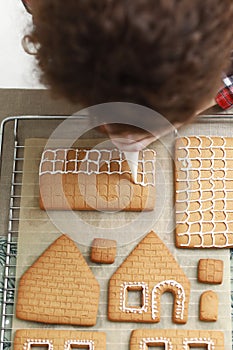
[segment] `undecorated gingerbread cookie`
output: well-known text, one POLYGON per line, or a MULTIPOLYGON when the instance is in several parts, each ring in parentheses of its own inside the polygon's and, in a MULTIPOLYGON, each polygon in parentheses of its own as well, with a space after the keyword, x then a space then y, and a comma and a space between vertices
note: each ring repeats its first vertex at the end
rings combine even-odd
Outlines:
POLYGON ((117 242, 114 240, 99 238, 95 238, 92 243, 91 248, 91 254, 90 258, 92 262, 106 264, 112 264, 115 260, 116 254, 116 250, 117 242))
POLYGON ((223 280, 223 267, 224 265, 222 260, 214 259, 200 259, 198 265, 198 281, 202 283, 213 284, 221 284, 223 280))
POLYGON ((96 279, 76 245, 68 236, 62 235, 54 242, 47 249, 32 265, 23 275, 19 280, 16 308, 16 316, 24 320, 40 322, 48 324, 63 324, 89 326, 95 325, 97 316, 100 288, 96 279))
POLYGON ((199 313, 199 317, 201 321, 212 322, 217 321, 218 317, 218 309, 219 301, 218 296, 215 291, 209 290, 204 292, 203 292, 200 298, 199 313))

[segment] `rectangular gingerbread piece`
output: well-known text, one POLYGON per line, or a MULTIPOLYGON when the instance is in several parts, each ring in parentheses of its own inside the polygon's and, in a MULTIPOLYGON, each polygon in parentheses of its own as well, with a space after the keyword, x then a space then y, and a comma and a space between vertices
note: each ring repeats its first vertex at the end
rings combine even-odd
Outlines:
POLYGON ((158 348, 168 350, 189 350, 193 349, 218 350, 224 350, 224 333, 220 331, 206 330, 197 330, 175 329, 137 329, 131 333, 130 346, 130 350, 147 350, 150 348, 158 348))
POLYGON ((74 330, 42 329, 23 329, 16 331, 14 339, 14 350, 18 350, 27 349, 27 350, 34 349, 63 350, 79 349, 98 350, 106 350, 106 334, 102 332, 80 331, 74 330))
POLYGON ((153 210, 155 205, 155 151, 146 149, 140 152, 138 166, 137 183, 133 182, 131 173, 123 152, 116 149, 112 150, 101 150, 93 149, 89 150, 79 149, 52 149, 43 151, 41 160, 39 173, 40 189, 40 208, 46 210, 119 210, 132 211, 153 210))
POLYGON ((175 161, 176 169, 175 173, 176 187, 176 245, 180 248, 225 248, 233 246, 233 142, 233 138, 202 136, 193 136, 191 137, 184 137, 177 140, 175 150, 175 161))

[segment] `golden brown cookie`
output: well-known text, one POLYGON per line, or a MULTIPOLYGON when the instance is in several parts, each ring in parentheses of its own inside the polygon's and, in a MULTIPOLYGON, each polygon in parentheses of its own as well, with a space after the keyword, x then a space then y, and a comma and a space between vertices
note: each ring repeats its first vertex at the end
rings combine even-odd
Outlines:
POLYGON ((223 279, 223 262, 222 260, 212 259, 200 259, 198 265, 198 281, 203 283, 214 284, 221 284, 223 279))
POLYGON ((91 261, 98 263, 108 264, 112 264, 115 260, 116 254, 116 241, 114 240, 99 238, 97 238, 93 240, 91 247, 91 255, 90 257, 91 261))
POLYGON ((16 316, 21 319, 31 321, 41 322, 49 324, 64 324, 92 326, 95 325, 97 316, 100 288, 96 279, 76 245, 68 236, 62 235, 53 243, 49 247, 32 265, 23 275, 20 279, 18 289, 16 308, 16 316))
POLYGON ((42 155, 39 172, 40 188, 40 208, 46 210, 121 210, 132 211, 153 210, 155 205, 155 151, 151 150, 146 150, 140 151, 139 158, 137 179, 137 183, 133 182, 132 176, 127 162, 122 151, 116 150, 98 150, 94 149, 90 150, 74 149, 56 149, 54 150, 45 150, 42 155))
POLYGON ((106 349, 106 337, 105 333, 99 332, 92 332, 71 330, 37 329, 24 329, 16 331, 14 339, 14 350, 31 349, 37 349, 37 347, 50 350, 69 350, 73 349, 104 350, 106 349))
POLYGON ((211 350, 224 350, 224 333, 220 331, 204 330, 166 329, 167 330, 157 329, 139 329, 132 332, 130 342, 130 350, 146 350, 150 347, 164 346, 162 347, 167 350, 173 349, 176 350, 190 349, 194 348, 197 349, 201 348, 211 350))
POLYGON ((161 297, 164 292, 170 292, 174 295, 173 314, 172 318, 174 323, 186 323, 188 316, 188 310, 190 291, 190 283, 187 277, 169 250, 159 237, 151 230, 136 247, 112 276, 109 283, 109 292, 108 315, 109 319, 113 321, 142 322, 146 322, 155 323, 160 321, 160 301, 161 297))
POLYGON ((175 148, 175 159, 176 169, 175 173, 176 185, 176 245, 180 248, 220 248, 233 247, 233 214, 232 210, 233 196, 233 138, 200 136, 193 136, 191 137, 184 137, 177 140, 175 148))
POLYGON ((218 296, 214 291, 210 290, 208 291, 203 292, 200 298, 199 313, 199 319, 202 321, 212 322, 217 321, 218 317, 218 307, 219 303, 218 296))

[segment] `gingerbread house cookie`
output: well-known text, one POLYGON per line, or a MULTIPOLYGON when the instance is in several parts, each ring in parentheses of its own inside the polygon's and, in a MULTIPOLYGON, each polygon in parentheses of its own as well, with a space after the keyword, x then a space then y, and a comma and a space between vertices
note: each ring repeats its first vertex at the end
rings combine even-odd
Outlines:
POLYGON ((224 350, 224 333, 220 331, 206 330, 193 330, 167 329, 163 330, 159 329, 139 329, 132 332, 130 342, 130 350, 146 350, 151 347, 161 347, 166 350, 182 350, 197 349, 220 350, 224 350))
POLYGON ((97 316, 100 288, 98 283, 78 248, 72 240, 66 235, 62 235, 53 243, 49 247, 32 265, 23 275, 19 282, 16 309, 16 316, 21 319, 51 324, 66 324, 87 326, 91 326, 95 325, 97 316))
POLYGON ((152 230, 136 247, 112 276, 109 283, 109 293, 108 316, 110 320, 115 321, 142 322, 148 322, 155 323, 160 321, 160 301, 161 297, 164 292, 170 292, 174 295, 173 314, 173 323, 186 323, 188 316, 188 310, 190 290, 190 282, 181 268, 171 253, 165 245, 152 230))
POLYGON ((101 332, 93 332, 70 330, 41 329, 21 329, 16 332, 14 339, 14 350, 31 349, 36 349, 61 350, 83 349, 92 350, 106 350, 106 337, 105 333, 101 332))
POLYGON ((54 150, 45 150, 42 155, 39 172, 40 186, 40 208, 47 210, 121 210, 132 211, 153 210, 155 205, 155 152, 152 150, 144 150, 140 152, 139 157, 137 180, 135 184, 134 182, 128 164, 125 158, 124 153, 118 150, 101 150, 93 149, 89 150, 75 149, 56 149, 54 150))
POLYGON ((177 140, 175 153, 176 173, 176 245, 180 248, 225 248, 233 246, 233 214, 232 210, 233 196, 233 138, 197 136, 191 137, 184 137, 177 140))

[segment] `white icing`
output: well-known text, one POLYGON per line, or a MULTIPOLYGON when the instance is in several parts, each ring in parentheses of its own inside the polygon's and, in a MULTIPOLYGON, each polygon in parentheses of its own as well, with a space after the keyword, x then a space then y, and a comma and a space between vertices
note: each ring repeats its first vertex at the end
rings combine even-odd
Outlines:
POLYGON ((165 345, 164 350, 173 350, 173 348, 172 344, 170 340, 170 338, 164 337, 159 337, 151 338, 147 337, 149 338, 143 338, 140 342, 140 350, 148 350, 148 345, 150 344, 154 345, 159 344, 165 345))
POLYGON ((133 152, 128 152, 124 151, 124 154, 126 158, 132 174, 133 180, 135 182, 137 182, 137 178, 138 164, 139 151, 133 152))
MULTIPOLYGON (((86 150, 84 159, 80 160, 79 155, 80 149, 50 149, 43 152, 39 169, 39 175, 41 176, 45 174, 66 174, 70 173, 75 174, 85 174, 89 175, 94 174, 98 175, 99 174, 130 174, 130 170, 122 170, 122 165, 125 160, 124 152, 116 149, 110 150, 105 149, 100 151, 96 149, 86 150), (75 151, 75 158, 67 160, 67 157, 69 151, 75 151), (111 171, 111 163, 116 163, 118 167, 118 171, 111 171), (43 170, 45 163, 49 163, 51 170, 43 170), (104 164, 108 169, 103 171, 100 169, 104 164), (69 165, 73 164, 74 170, 69 170, 69 165), (118 160, 114 159, 114 154, 117 155, 118 160)), ((142 180, 140 181, 135 181, 135 183, 144 186, 150 185, 155 186, 155 156, 153 160, 147 160, 146 157, 147 152, 153 152, 155 155, 155 151, 151 150, 141 150, 142 159, 138 159, 138 173, 142 180), (150 163, 150 170, 148 170, 148 166, 150 163)))
POLYGON ((165 280, 155 285, 152 291, 152 317, 153 319, 157 319, 159 314, 158 304, 158 300, 160 299, 162 293, 167 290, 173 290, 175 295, 174 303, 175 319, 178 320, 183 320, 184 316, 185 300, 185 292, 183 286, 179 283, 174 280, 165 280))
POLYGON ((208 245, 209 248, 218 246, 216 242, 216 234, 222 234, 225 241, 219 247, 230 247, 229 236, 233 232, 229 225, 233 225, 233 219, 229 219, 229 214, 233 212, 233 207, 229 209, 230 203, 227 199, 227 195, 233 192, 233 189, 227 189, 227 182, 233 181, 233 166, 229 166, 233 160, 233 147, 226 145, 226 139, 222 137, 218 137, 219 141, 221 138, 221 146, 214 145, 214 139, 210 137, 197 137, 196 135, 195 140, 199 142, 198 146, 191 145, 191 139, 188 137, 184 137, 186 145, 177 148, 185 152, 185 156, 177 158, 181 165, 180 169, 184 175, 182 179, 177 179, 177 182, 183 184, 182 189, 176 191, 177 195, 182 197, 175 202, 179 203, 185 203, 185 208, 181 210, 175 210, 181 219, 177 220, 177 224, 187 225, 187 230, 183 233, 179 233, 178 236, 186 236, 187 242, 180 245, 186 247, 191 245, 195 247, 207 247, 205 240, 205 235, 211 236, 211 241, 208 245), (190 150, 197 150, 199 155, 204 151, 209 151, 212 157, 191 157, 190 150), (214 160, 221 160, 224 164, 223 168, 218 169, 214 169, 214 160), (200 238, 200 243, 193 245, 192 238, 195 234, 200 238), (216 218, 218 212, 225 213, 225 221, 216 218), (210 188, 206 189, 202 188, 202 181, 208 181, 210 188), (198 208, 195 210, 190 208, 191 203, 198 203, 198 208), (204 161, 209 161, 211 165, 207 168, 202 167, 204 161), (222 183, 222 187, 216 190, 215 186, 218 180, 222 183), (210 212, 211 216, 210 220, 205 220, 205 212, 210 212), (216 209, 216 203, 223 203, 223 209, 216 209), (192 161, 198 161, 200 165, 199 167, 192 166, 192 161), (198 199, 190 199, 194 193, 199 194, 198 199), (192 183, 198 184, 198 188, 192 189, 192 183), (189 219, 195 215, 198 215, 198 220, 189 219), (209 146, 203 145, 204 140, 209 141, 209 146), (223 194, 220 198, 216 198, 217 192, 223 194), (215 150, 220 151, 222 156, 217 156, 215 150), (207 208, 203 209, 204 203, 210 203, 207 208), (221 230, 217 229, 217 223, 221 223, 221 230), (196 178, 191 178, 193 173, 196 178), (216 171, 220 173, 216 177, 216 171), (208 198, 204 198, 205 194, 208 198), (208 224, 209 229, 206 230, 208 224), (231 153, 229 157, 229 150, 231 153))
POLYGON ((142 314, 143 312, 147 312, 148 308, 149 297, 148 286, 146 283, 142 282, 125 282, 121 285, 120 296, 120 310, 127 313, 137 313, 142 314), (135 288, 141 287, 142 302, 142 306, 140 307, 132 307, 127 305, 127 296, 128 290, 133 290, 135 286, 135 288))
POLYGON ((23 348, 23 350, 31 350, 35 345, 39 345, 43 346, 48 345, 48 350, 52 350, 54 349, 53 345, 53 341, 48 339, 26 339, 28 340, 24 343, 23 348))
POLYGON ((88 350, 94 350, 95 346, 94 348, 94 341, 92 340, 78 340, 74 339, 76 340, 69 340, 65 341, 64 348, 64 350, 71 350, 73 349, 72 345, 85 346, 85 349, 88 345, 88 350))
POLYGON ((207 345, 207 350, 214 350, 215 348, 215 343, 212 339, 208 338, 188 338, 190 339, 185 338, 183 342, 183 350, 189 350, 190 348, 189 344, 190 345, 207 345))

